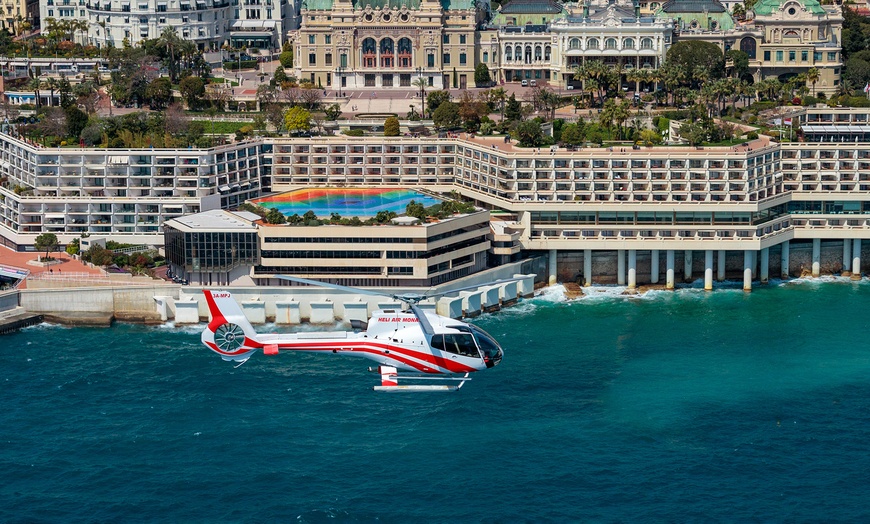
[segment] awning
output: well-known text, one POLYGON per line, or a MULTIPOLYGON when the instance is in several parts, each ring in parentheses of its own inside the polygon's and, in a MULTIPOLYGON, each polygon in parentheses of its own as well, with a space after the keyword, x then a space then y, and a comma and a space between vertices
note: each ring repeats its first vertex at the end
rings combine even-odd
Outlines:
POLYGON ((110 156, 108 160, 110 165, 111 164, 120 165, 125 165, 129 163, 129 157, 127 156, 110 156))
POLYGON ((231 38, 236 40, 255 39, 271 39, 273 35, 273 32, 263 31, 232 31, 231 34, 231 38))
POLYGON ((63 213, 46 213, 44 214, 45 218, 57 219, 61 219, 65 218, 65 214, 63 213))
POLYGON ((275 28, 277 23, 275 20, 237 20, 232 23, 231 29, 256 29, 275 28))
POLYGON ((230 187, 226 185, 222 185, 218 187, 218 190, 221 192, 226 192, 230 191, 230 187))

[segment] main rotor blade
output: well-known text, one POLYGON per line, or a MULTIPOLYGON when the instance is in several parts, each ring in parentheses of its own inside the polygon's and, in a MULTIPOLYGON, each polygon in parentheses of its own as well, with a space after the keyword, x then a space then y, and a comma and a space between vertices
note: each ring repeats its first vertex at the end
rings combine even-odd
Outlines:
POLYGON ((365 289, 346 286, 292 276, 282 275, 272 275, 276 278, 309 285, 329 288, 346 291, 352 293, 364 294, 369 295, 396 298, 395 294, 386 293, 365 289))
POLYGON ((410 304, 411 311, 415 314, 424 333, 428 337, 434 336, 434 330, 432 326, 428 320, 424 311, 415 304, 410 304))
POLYGON ((523 280, 529 277, 513 277, 513 278, 497 280, 486 283, 472 285, 453 289, 441 292, 430 294, 426 294, 424 298, 431 298, 445 295, 456 292, 472 289, 477 289, 483 287, 496 285, 523 280))

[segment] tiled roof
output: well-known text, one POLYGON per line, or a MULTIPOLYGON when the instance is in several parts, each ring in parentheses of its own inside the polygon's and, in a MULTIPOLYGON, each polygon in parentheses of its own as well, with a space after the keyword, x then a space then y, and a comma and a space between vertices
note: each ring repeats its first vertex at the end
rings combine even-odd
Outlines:
POLYGON ((554 0, 509 0, 501 6, 500 11, 503 14, 557 14, 562 12, 563 8, 562 4, 554 0))
POLYGON ((700 13, 704 12, 711 13, 719 13, 726 12, 725 7, 716 0, 669 0, 662 5, 661 10, 667 13, 700 13))

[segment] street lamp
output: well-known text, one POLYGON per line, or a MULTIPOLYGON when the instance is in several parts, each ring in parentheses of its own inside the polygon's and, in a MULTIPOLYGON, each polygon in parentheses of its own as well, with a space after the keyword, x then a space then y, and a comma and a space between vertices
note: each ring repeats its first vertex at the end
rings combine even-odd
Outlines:
POLYGON ((337 80, 339 94, 338 95, 340 99, 342 96, 342 70, 343 70, 342 66, 338 66, 337 71, 337 77, 336 82, 337 80))

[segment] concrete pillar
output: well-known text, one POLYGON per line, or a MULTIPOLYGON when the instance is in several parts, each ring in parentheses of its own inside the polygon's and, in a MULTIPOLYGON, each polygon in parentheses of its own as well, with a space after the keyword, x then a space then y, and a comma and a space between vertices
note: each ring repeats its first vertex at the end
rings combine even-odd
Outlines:
POLYGON ((625 250, 617 250, 617 285, 625 285, 626 281, 625 272, 625 250))
POLYGON ((674 250, 667 250, 666 255, 666 289, 673 290, 675 286, 675 257, 674 250))
POLYGON ((752 288, 752 251, 746 250, 745 249, 744 254, 743 286, 744 291, 749 292, 752 288))
POLYGON ((705 259, 704 282, 704 289, 707 291, 712 291, 713 287, 713 250, 705 250, 705 259))
POLYGON ((752 277, 753 280, 757 279, 758 275, 758 251, 752 250, 752 259, 751 263, 752 277))
POLYGON ((852 273, 851 278, 854 280, 861 280, 861 239, 853 239, 852 256, 852 273))
POLYGON ((628 250, 628 289, 636 289, 637 285, 637 281, 636 274, 637 263, 636 250, 628 250))
POLYGON ((820 277, 820 239, 812 239, 812 277, 820 277))
POLYGON ((650 284, 657 284, 659 281, 659 250, 651 250, 651 257, 650 284))
POLYGON ((761 250, 760 263, 760 279, 761 283, 766 284, 769 279, 769 248, 764 248, 761 250))
POLYGON ((852 241, 849 239, 844 239, 843 254, 842 275, 847 276, 851 273, 852 261, 852 241))
POLYGON ((790 249, 790 245, 789 241, 785 241, 781 246, 781 278, 785 279, 789 278, 790 249))
POLYGON ((584 265, 583 268, 584 286, 588 287, 592 285, 592 251, 593 250, 589 249, 584 250, 583 261, 584 265))
POLYGON ((549 278, 548 285, 555 285, 557 282, 557 250, 551 249, 549 252, 549 256, 548 260, 549 264, 548 271, 549 269, 549 278))
POLYGON ((718 250, 717 255, 717 281, 724 281, 726 277, 726 250, 718 250))
POLYGON ((684 280, 689 283, 692 279, 692 266, 693 254, 691 250, 686 250, 684 254, 684 280))

